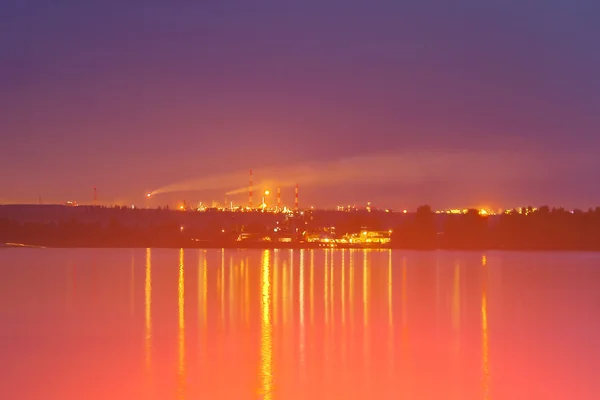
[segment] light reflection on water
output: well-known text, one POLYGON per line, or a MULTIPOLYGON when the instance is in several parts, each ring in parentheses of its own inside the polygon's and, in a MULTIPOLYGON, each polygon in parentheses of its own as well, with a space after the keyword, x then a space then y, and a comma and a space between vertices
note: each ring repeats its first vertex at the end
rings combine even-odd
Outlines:
POLYGON ((186 354, 185 341, 185 297, 184 252, 181 248, 179 258, 178 294, 178 379, 178 399, 183 400, 185 397, 186 373, 185 358, 186 354))
POLYGON ((371 399, 405 398, 486 399, 498 398, 591 399, 600 397, 600 385, 589 371, 597 370, 600 348, 596 338, 600 330, 595 306, 600 303, 600 257, 581 257, 575 253, 565 257, 511 253, 428 253, 367 250, 158 250, 60 250, 14 249, 0 253, 0 339, 7 345, 0 371, 5 379, 4 392, 10 399, 143 399, 225 398, 238 399, 371 399))
POLYGON ((262 278, 261 285, 261 310, 262 314, 261 323, 261 344, 260 348, 261 360, 260 378, 261 382, 260 394, 263 399, 268 400, 272 399, 273 395, 272 390, 273 379, 272 362, 272 347, 273 345, 271 319, 271 300, 270 251, 265 249, 262 257, 261 274, 262 278))

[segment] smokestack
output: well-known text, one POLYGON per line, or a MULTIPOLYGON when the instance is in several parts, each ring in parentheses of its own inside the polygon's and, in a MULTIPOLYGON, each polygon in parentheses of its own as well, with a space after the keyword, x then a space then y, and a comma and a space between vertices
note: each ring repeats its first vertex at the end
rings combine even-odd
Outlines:
POLYGON ((277 190, 277 208, 278 210, 281 209, 281 188, 278 187, 277 190))
POLYGON ((295 191, 295 211, 298 211, 299 209, 299 203, 298 188, 298 184, 296 184, 295 191))
POLYGON ((252 171, 250 168, 249 177, 249 206, 251 209, 253 205, 252 196, 252 184, 253 186, 252 179, 252 171))

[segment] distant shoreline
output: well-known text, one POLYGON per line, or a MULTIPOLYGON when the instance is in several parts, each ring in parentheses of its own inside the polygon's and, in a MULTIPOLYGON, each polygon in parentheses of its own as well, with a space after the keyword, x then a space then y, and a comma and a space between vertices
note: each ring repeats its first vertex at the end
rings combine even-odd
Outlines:
POLYGON ((136 245, 50 245, 40 245, 17 243, 1 243, 0 248, 55 249, 144 249, 148 248, 157 249, 181 249, 216 250, 220 249, 235 250, 313 250, 317 249, 340 250, 353 250, 360 251, 364 250, 377 251, 388 251, 386 250, 429 252, 438 251, 463 252, 479 252, 484 251, 507 252, 527 252, 538 253, 575 252, 600 253, 600 250, 588 249, 544 248, 444 248, 440 247, 432 248, 403 247, 393 246, 351 246, 345 245, 335 246, 334 247, 314 244, 265 243, 232 244, 219 244, 215 243, 211 244, 190 246, 190 245, 175 246, 171 245, 154 245, 150 246, 136 245))
POLYGON ((500 215, 482 215, 476 210, 470 210, 463 214, 436 214, 427 206, 420 206, 415 213, 399 213, 376 210, 339 211, 307 210, 291 215, 279 213, 208 212, 92 207, 41 206, 0 206, 0 242, 22 247, 75 248, 138 248, 317 249, 321 248, 356 249, 370 248, 379 249, 472 251, 573 251, 600 252, 600 207, 586 211, 570 211, 542 206, 538 209, 529 208, 500 215))

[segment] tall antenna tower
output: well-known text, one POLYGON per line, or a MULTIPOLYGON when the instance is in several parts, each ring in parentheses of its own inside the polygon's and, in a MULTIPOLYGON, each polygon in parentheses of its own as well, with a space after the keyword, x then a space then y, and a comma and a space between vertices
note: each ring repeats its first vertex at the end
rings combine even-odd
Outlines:
POLYGON ((251 210, 253 205, 252 192, 252 188, 253 184, 252 177, 252 169, 250 169, 249 174, 249 206, 251 210))
POLYGON ((97 189, 95 186, 93 189, 93 204, 96 205, 97 205, 97 189))
POLYGON ((296 184, 295 191, 295 211, 298 211, 299 209, 299 201, 298 188, 298 184, 296 184))
POLYGON ((280 210, 281 208, 281 189, 279 186, 277 189, 277 209, 280 210))

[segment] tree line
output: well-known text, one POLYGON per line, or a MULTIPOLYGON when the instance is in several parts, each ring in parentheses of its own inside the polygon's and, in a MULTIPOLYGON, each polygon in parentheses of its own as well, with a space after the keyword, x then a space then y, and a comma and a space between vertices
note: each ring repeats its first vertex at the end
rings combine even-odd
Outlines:
MULTIPOLYGON (((395 248, 414 249, 445 249, 468 250, 494 249, 515 250, 563 250, 600 251, 600 207, 586 211, 568 211, 561 208, 551 208, 544 206, 534 210, 530 208, 521 213, 516 211, 499 215, 483 216, 476 210, 469 210, 463 214, 437 214, 425 204, 401 219, 393 228, 391 246, 395 248)), ((241 227, 232 225, 230 217, 208 218, 202 226, 184 227, 175 219, 167 218, 163 221, 136 226, 128 226, 117 215, 112 215, 108 223, 84 222, 73 219, 62 221, 20 223, 6 218, 0 219, 0 243, 14 242, 34 245, 72 247, 82 246, 97 247, 177 247, 200 246, 204 243, 234 245, 241 227)), ((374 229, 388 229, 390 215, 386 213, 339 213, 338 218, 337 232, 341 234, 355 232, 365 228, 374 229)), ((317 216, 307 218, 298 225, 310 230, 326 226, 327 221, 317 216)), ((260 223, 252 230, 267 233, 273 231, 273 227, 260 223)))
POLYGON ((436 218, 440 214, 435 214, 429 206, 420 206, 413 219, 402 224, 395 230, 392 239, 394 247, 421 249, 465 249, 548 250, 600 251, 600 207, 586 211, 579 210, 569 211, 562 208, 550 208, 546 205, 536 209, 529 207, 521 212, 515 210, 499 215, 483 216, 476 210, 469 210, 463 214, 443 214, 441 222, 436 218))

